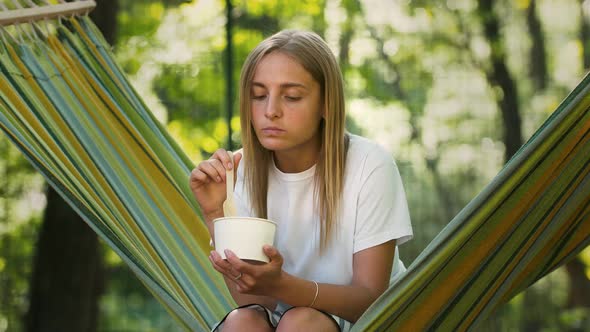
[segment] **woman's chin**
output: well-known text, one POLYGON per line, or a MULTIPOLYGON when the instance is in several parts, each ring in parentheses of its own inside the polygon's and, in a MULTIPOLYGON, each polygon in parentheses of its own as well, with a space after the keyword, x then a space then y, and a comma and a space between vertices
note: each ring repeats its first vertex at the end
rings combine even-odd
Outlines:
POLYGON ((263 139, 265 140, 260 140, 261 145, 266 149, 272 151, 279 151, 288 148, 287 144, 276 139, 263 139))

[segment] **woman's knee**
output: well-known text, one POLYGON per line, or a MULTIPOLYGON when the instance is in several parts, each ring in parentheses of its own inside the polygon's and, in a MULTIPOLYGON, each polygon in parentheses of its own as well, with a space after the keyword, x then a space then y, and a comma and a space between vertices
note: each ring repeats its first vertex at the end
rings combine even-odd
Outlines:
POLYGON ((304 307, 298 307, 289 310, 283 315, 277 327, 276 331, 279 332, 304 331, 316 331, 327 332, 338 331, 339 329, 334 321, 329 317, 316 309, 304 307))
POLYGON ((228 314, 224 322, 221 330, 222 332, 237 331, 272 331, 270 326, 264 313, 255 309, 243 308, 232 310, 229 314, 228 314))

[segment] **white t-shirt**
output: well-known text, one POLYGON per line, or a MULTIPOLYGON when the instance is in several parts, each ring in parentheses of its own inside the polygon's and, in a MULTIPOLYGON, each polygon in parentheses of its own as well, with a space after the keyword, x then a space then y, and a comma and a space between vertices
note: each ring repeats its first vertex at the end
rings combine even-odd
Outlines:
MULTIPOLYGON (((396 165, 388 152, 375 143, 359 136, 350 135, 350 141, 346 160, 342 201, 340 203, 340 217, 333 229, 333 237, 321 255, 319 250, 320 238, 320 220, 318 214, 314 209, 314 182, 315 166, 300 173, 283 173, 272 164, 269 171, 268 205, 268 219, 277 222, 277 228, 274 245, 284 258, 283 271, 302 278, 324 283, 347 285, 351 283, 353 274, 353 253, 396 239, 397 246, 412 238, 412 231, 407 203, 400 175, 396 165)), ((239 165, 234 195, 239 215, 254 217, 253 208, 249 201, 249 196, 244 185, 243 165, 239 165)), ((396 251, 392 279, 405 270, 396 251)))

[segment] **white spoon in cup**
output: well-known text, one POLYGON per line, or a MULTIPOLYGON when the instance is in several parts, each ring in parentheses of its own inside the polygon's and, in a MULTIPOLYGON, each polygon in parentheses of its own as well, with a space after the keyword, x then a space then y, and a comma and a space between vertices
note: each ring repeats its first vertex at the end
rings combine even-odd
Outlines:
POLYGON ((234 183, 234 163, 233 154, 231 151, 227 151, 230 157, 232 167, 231 171, 226 169, 226 199, 223 204, 224 217, 236 216, 236 211, 235 204, 233 199, 234 183))

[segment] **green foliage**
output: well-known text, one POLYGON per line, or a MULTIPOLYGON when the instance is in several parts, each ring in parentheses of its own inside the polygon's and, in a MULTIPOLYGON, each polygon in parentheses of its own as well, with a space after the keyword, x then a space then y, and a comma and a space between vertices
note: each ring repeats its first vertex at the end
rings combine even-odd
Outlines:
POLYGON ((165 9, 164 4, 160 1, 154 1, 149 0, 145 1, 120 1, 120 11, 117 19, 119 23, 118 35, 117 38, 120 44, 128 42, 130 38, 137 36, 148 38, 156 32, 165 13, 165 9))
POLYGON ((590 331, 590 308, 575 308, 573 309, 564 310, 559 312, 559 321, 560 325, 564 330, 575 331, 590 331))
POLYGON ((191 64, 185 65, 164 65, 160 74, 154 81, 154 91, 158 97, 169 111, 169 121, 178 120, 189 123, 194 123, 203 124, 222 116, 223 114, 220 102, 223 92, 223 87, 222 82, 219 77, 223 74, 219 66, 204 66, 199 68, 191 64), (200 79, 193 79, 196 75, 200 79))
POLYGON ((27 309, 27 302, 28 282, 31 274, 33 249, 39 223, 39 213, 43 206, 42 195, 37 192, 41 189, 40 176, 36 174, 30 165, 5 137, 0 137, 0 295, 0 331, 17 331, 21 329, 21 317, 27 309))
MULTIPOLYGON (((163 309, 161 305, 147 290, 137 279, 125 264, 112 258, 107 268, 108 274, 108 290, 101 298, 100 304, 101 312, 101 319, 99 323, 98 331, 151 331, 155 332, 160 331, 182 331, 177 325, 170 315, 163 309)), ((109 248, 104 247, 106 252, 110 252, 109 248)))
POLYGON ((21 318, 27 309, 28 285, 32 271, 32 258, 34 251, 34 240, 36 239, 40 220, 37 216, 23 221, 12 229, 9 233, 0 234, 0 331, 20 331, 22 322, 21 318))

